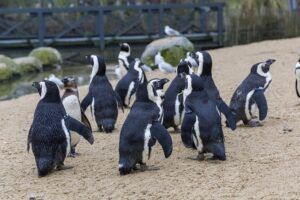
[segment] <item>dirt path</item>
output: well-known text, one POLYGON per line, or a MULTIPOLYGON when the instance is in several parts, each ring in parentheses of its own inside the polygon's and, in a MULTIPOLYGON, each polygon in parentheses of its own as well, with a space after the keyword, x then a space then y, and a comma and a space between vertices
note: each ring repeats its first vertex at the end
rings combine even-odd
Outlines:
MULTIPOLYGON (((225 127, 226 147, 228 160, 224 162, 212 161, 196 162, 186 158, 197 154, 193 151, 183 147, 179 134, 172 134, 174 145, 174 150, 172 156, 165 160, 160 146, 156 145, 148 164, 161 167, 159 171, 155 171, 132 174, 124 177, 120 177, 117 170, 118 162, 118 143, 120 129, 128 111, 119 117, 116 130, 111 134, 103 134, 95 132, 95 143, 92 147, 83 141, 79 144, 78 151, 82 155, 77 158, 67 158, 64 164, 75 166, 69 170, 56 172, 44 178, 37 178, 37 173, 32 153, 26 153, 26 140, 36 104, 39 98, 37 94, 28 95, 15 100, 0 102, 0 160, 0 199, 27 199, 32 196, 38 199, 250 199, 283 199, 300 199, 300 100, 296 96, 294 88, 294 67, 300 52, 300 38, 283 40, 269 41, 242 46, 220 49, 211 51, 214 63, 213 70, 213 76, 225 101, 229 102, 231 96, 236 88, 249 72, 251 65, 257 62, 272 58, 278 61, 270 68, 273 79, 267 95, 269 106, 269 115, 264 127, 256 128, 247 128, 240 125, 234 133, 225 127), (288 133, 282 133, 285 126, 294 130, 288 133)), ((87 91, 87 87, 81 87, 79 96, 83 97, 87 91)), ((149 77, 164 77, 165 75, 155 72, 149 77)))

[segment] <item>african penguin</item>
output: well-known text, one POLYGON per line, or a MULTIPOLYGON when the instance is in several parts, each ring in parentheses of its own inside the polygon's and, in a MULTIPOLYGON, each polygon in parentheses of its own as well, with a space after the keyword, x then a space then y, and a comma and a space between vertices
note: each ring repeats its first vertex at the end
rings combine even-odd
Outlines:
POLYGON ((180 76, 184 73, 187 74, 192 74, 193 72, 190 64, 184 60, 181 60, 177 67, 177 74, 176 76, 170 84, 167 90, 166 89, 165 97, 163 103, 164 116, 163 120, 163 124, 167 130, 170 126, 174 128, 174 131, 178 132, 179 131, 178 126, 180 126, 181 122, 182 115, 183 109, 183 95, 182 93, 185 87, 185 79, 180 76))
POLYGON ((231 98, 230 107, 236 114, 236 122, 242 120, 244 124, 252 127, 257 126, 261 126, 262 124, 261 122, 266 118, 268 109, 267 101, 264 92, 266 91, 272 80, 270 72, 269 73, 270 66, 276 61, 273 59, 266 60, 268 61, 258 63, 252 66, 250 74, 246 78, 238 87, 231 98), (256 116, 255 117, 255 112, 258 107, 259 113, 259 121, 255 120, 256 116))
POLYGON ((91 55, 86 57, 87 61, 92 65, 92 71, 90 81, 89 89, 88 93, 81 103, 81 106, 84 112, 90 104, 91 106, 92 114, 97 124, 99 131, 101 132, 105 131, 107 133, 111 133, 114 129, 118 114, 118 106, 122 107, 120 99, 118 95, 114 91, 106 75, 106 65, 103 57, 101 56, 91 55))
POLYGON ((187 148, 195 147, 198 151, 197 160, 204 160, 204 153, 213 153, 213 158, 221 160, 226 160, 224 141, 224 137, 222 129, 221 118, 220 113, 216 104, 209 96, 204 88, 204 82, 201 77, 194 74, 190 75, 185 75, 185 90, 189 93, 186 98, 185 103, 185 112, 183 120, 181 127, 181 135, 182 141, 187 148))
MULTIPOLYGON (((79 99, 79 95, 76 81, 74 77, 70 76, 66 77, 61 80, 64 85, 64 89, 65 89, 64 93, 61 99, 62 99, 62 103, 68 115, 69 115, 78 121, 82 122, 83 123, 88 127, 91 129, 91 127, 90 123, 88 119, 85 115, 81 108, 79 99)), ((71 150, 69 156, 74 157, 78 154, 75 152, 75 148, 78 143, 79 143, 80 139, 80 135, 75 132, 71 131, 71 150)))
POLYGON ((129 107, 132 95, 134 95, 136 91, 137 87, 145 81, 145 74, 141 67, 143 65, 142 64, 139 59, 136 59, 135 61, 130 64, 129 69, 127 73, 117 84, 115 88, 115 92, 118 94, 124 107, 129 107))
POLYGON ((64 169, 64 161, 71 148, 71 136, 69 131, 75 131, 85 138, 90 144, 93 144, 94 140, 91 130, 83 124, 71 117, 67 114, 62 103, 57 85, 53 82, 45 80, 40 82, 34 82, 33 86, 37 88, 40 96, 40 99, 35 110, 33 121, 29 131, 27 143, 27 150, 29 151, 31 143, 33 154, 34 154, 39 176, 45 176, 54 169, 64 169))
POLYGON ((236 128, 236 121, 235 117, 234 112, 232 112, 228 106, 223 100, 221 97, 217 87, 214 82, 212 75, 212 60, 211 56, 208 52, 204 51, 200 52, 196 52, 197 58, 198 56, 198 61, 199 65, 197 71, 197 75, 201 77, 203 79, 204 83, 204 87, 209 96, 212 100, 216 102, 217 105, 220 112, 225 115, 226 121, 226 125, 230 127, 233 130, 237 129, 236 128), (202 66, 200 66, 201 64, 202 62, 202 66))
POLYGON ((136 165, 139 164, 142 170, 146 170, 146 160, 149 159, 152 147, 156 142, 157 139, 163 149, 165 157, 168 158, 172 152, 172 139, 168 132, 160 123, 161 113, 161 108, 159 108, 164 95, 163 88, 164 85, 169 79, 153 79, 143 83, 138 88, 135 101, 122 127, 119 142, 119 169, 120 175, 125 175, 136 169, 136 165))
POLYGON ((116 73, 119 79, 123 77, 127 72, 129 68, 130 63, 134 61, 135 59, 130 55, 131 53, 131 49, 128 43, 121 43, 120 46, 120 51, 118 57, 118 65, 116 69, 116 73))
POLYGON ((295 87, 297 96, 300 97, 300 84, 299 86, 300 82, 300 57, 297 63, 296 62, 295 70, 295 74, 296 78, 295 87))

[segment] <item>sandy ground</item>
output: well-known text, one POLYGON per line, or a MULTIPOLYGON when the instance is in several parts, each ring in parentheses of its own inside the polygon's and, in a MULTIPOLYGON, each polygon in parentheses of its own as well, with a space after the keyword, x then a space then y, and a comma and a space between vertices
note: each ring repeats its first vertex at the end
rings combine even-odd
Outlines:
MULTIPOLYGON (((39 199, 202 199, 300 199, 300 125, 299 121, 300 113, 300 100, 296 96, 294 88, 294 67, 300 52, 300 38, 283 40, 269 41, 242 46, 221 49, 210 51, 214 60, 213 76, 223 98, 228 103, 235 89, 248 74, 252 64, 274 57, 277 61, 271 68, 273 79, 267 95, 269 106, 268 119, 263 127, 255 128, 248 128, 240 125, 234 133, 225 127, 226 147, 228 160, 224 162, 214 161, 204 161, 200 162, 186 159, 190 156, 195 156, 196 152, 184 147, 178 134, 172 134, 174 149, 173 153, 169 159, 165 159, 160 146, 156 145, 148 164, 158 166, 161 170, 136 173, 120 178, 117 170, 118 162, 118 144, 120 129, 128 111, 119 115, 116 130, 111 134, 94 133, 95 142, 92 147, 84 140, 79 144, 78 151, 82 156, 75 158, 67 158, 64 164, 74 166, 73 169, 56 172, 44 178, 38 178, 33 154, 26 152, 26 138, 32 121, 34 109, 39 98, 37 94, 28 95, 14 100, 0 102, 0 122, 1 126, 0 135, 0 199, 27 199, 31 197, 39 199), (292 132, 284 133, 283 128, 292 128, 292 132)), ((164 77, 165 75, 154 71, 149 77, 164 77)), ((81 87, 80 92, 81 98, 85 95, 88 87, 81 87)), ((93 125, 95 129, 95 121, 93 125)))

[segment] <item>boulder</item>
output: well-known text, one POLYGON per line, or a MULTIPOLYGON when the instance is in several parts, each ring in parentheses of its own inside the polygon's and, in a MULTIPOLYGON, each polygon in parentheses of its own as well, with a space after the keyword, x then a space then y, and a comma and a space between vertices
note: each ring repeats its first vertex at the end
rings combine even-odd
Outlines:
POLYGON ((20 75, 20 72, 17 64, 10 58, 6 56, 2 55, 0 55, 0 81, 8 80, 12 78, 13 78, 14 75, 20 75))
POLYGON ((154 56, 155 56, 157 52, 161 51, 161 53, 165 60, 167 62, 176 67, 182 57, 183 59, 186 55, 186 52, 194 50, 194 46, 192 42, 189 41, 186 37, 178 36, 174 36, 172 37, 168 37, 156 40, 147 45, 141 57, 141 61, 146 64, 152 66, 154 65, 154 56))
POLYGON ((54 67, 52 68, 59 66, 62 62, 62 57, 58 50, 54 48, 50 47, 42 47, 34 49, 30 52, 29 56, 32 56, 38 58, 41 62, 44 68, 45 67, 54 67))
POLYGON ((23 74, 24 73, 38 72, 41 71, 42 67, 42 65, 41 61, 37 58, 32 56, 27 56, 29 57, 21 57, 13 59, 13 60, 18 66, 19 71, 23 74))

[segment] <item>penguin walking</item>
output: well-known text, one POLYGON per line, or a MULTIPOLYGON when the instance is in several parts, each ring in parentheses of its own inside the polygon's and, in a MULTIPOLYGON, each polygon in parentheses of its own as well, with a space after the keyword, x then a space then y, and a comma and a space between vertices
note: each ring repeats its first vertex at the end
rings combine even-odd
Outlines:
POLYGON ((145 74, 143 71, 141 67, 143 65, 138 58, 135 61, 130 64, 129 69, 127 73, 117 84, 115 88, 115 92, 117 93, 121 100, 123 106, 125 107, 129 107, 130 105, 131 98, 135 93, 138 86, 144 82, 145 78, 145 74))
POLYGON ((120 175, 124 175, 129 174, 133 170, 137 170, 136 165, 139 164, 142 171, 148 169, 146 165, 146 160, 150 158, 151 150, 157 139, 163 149, 165 157, 168 158, 172 152, 172 140, 170 135, 166 129, 161 125, 160 121, 162 109, 161 104, 162 98, 164 94, 163 89, 164 84, 169 81, 166 79, 153 79, 140 85, 137 91, 136 99, 122 127, 119 142, 119 169, 120 175))
POLYGON ((190 64, 186 61, 185 60, 181 60, 177 67, 177 74, 176 76, 170 84, 167 90, 166 91, 164 100, 162 105, 163 105, 164 114, 163 117, 163 125, 164 125, 166 129, 173 127, 175 132, 178 132, 179 130, 178 126, 180 126, 182 117, 183 107, 183 91, 185 87, 185 80, 186 79, 182 78, 182 74, 191 74, 194 72, 193 71, 190 64))
MULTIPOLYGON (((77 85, 76 81, 74 77, 68 76, 70 77, 66 77, 61 80, 64 85, 64 89, 65 89, 64 93, 61 99, 62 99, 62 103, 66 111, 66 113, 78 121, 82 122, 84 124, 90 129, 92 129, 90 123, 88 119, 82 110, 80 105, 78 89, 77 90, 77 85)), ((79 154, 75 152, 75 148, 79 142, 81 136, 75 132, 71 130, 71 150, 69 156, 74 157, 79 154)))
POLYGON ((268 109, 267 101, 264 93, 267 89, 271 83, 272 79, 271 75, 269 71, 271 65, 276 61, 273 59, 268 59, 267 61, 258 63, 252 66, 250 74, 246 78, 239 86, 234 93, 231 99, 230 108, 235 112, 236 116, 236 122, 242 120, 244 124, 253 127, 262 125, 262 121, 266 118, 268 109), (259 116, 258 120, 254 120, 256 119, 255 113, 258 108, 259 116))
POLYGON ((155 56, 155 65, 157 65, 160 71, 164 72, 165 73, 171 73, 175 72, 175 70, 172 65, 166 62, 162 56, 160 52, 158 52, 155 56))
POLYGON ((65 169, 64 165, 64 161, 71 148, 71 138, 70 131, 75 131, 85 138, 90 144, 93 144, 94 140, 91 130, 83 124, 71 117, 67 114, 62 103, 57 85, 53 82, 45 80, 40 82, 34 82, 33 86, 37 88, 40 96, 40 99, 35 110, 33 121, 29 131, 27 143, 27 150, 29 151, 31 145, 33 153, 34 154, 39 176, 45 176, 54 169, 65 169))
POLYGON ((196 59, 196 64, 197 62, 198 66, 194 68, 196 70, 196 74, 202 78, 204 82, 204 88, 208 94, 211 99, 216 103, 218 108, 220 112, 224 114, 226 119, 226 124, 233 130, 237 129, 236 128, 236 121, 234 113, 232 112, 228 106, 223 100, 221 97, 218 89, 214 82, 212 75, 212 58, 210 54, 208 52, 204 51, 199 52, 199 51, 195 53, 195 55, 191 54, 189 55, 191 58, 187 60, 192 60, 196 59))
POLYGON ((204 87, 204 82, 201 77, 194 74, 190 75, 186 75, 185 78, 186 78, 185 89, 188 94, 185 101, 185 113, 181 127, 181 135, 182 141, 186 147, 190 148, 193 147, 197 149, 198 153, 197 160, 204 160, 204 153, 212 153, 214 159, 222 160, 226 160, 225 148, 224 143, 224 137, 222 128, 221 119, 220 113, 216 104, 209 96, 206 91, 204 87))
POLYGON ((122 108, 121 102, 119 97, 114 91, 106 75, 106 65, 103 57, 101 56, 92 55, 85 57, 92 66, 92 71, 90 81, 89 89, 88 93, 81 103, 81 106, 84 112, 90 104, 91 106, 92 114, 97 124, 99 131, 101 132, 105 131, 107 133, 111 133, 114 129, 118 114, 118 105, 122 108))
POLYGON ((295 74, 296 78, 295 87, 297 96, 300 97, 300 84, 299 86, 300 82, 300 57, 297 63, 296 62, 295 70, 295 74))

